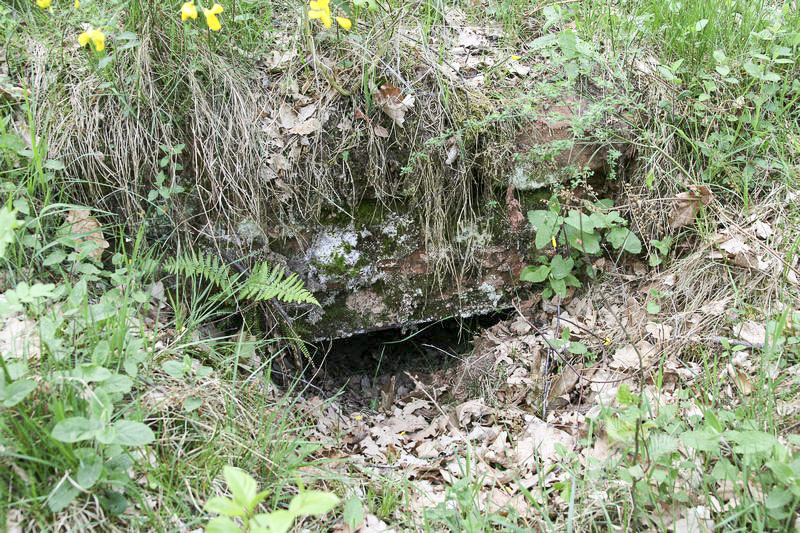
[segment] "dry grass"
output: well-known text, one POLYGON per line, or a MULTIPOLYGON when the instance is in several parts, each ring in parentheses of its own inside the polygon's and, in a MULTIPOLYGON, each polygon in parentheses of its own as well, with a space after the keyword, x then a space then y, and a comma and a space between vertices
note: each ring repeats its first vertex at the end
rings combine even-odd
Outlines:
POLYGON ((136 228, 150 209, 145 199, 159 168, 160 146, 186 145, 176 179, 189 193, 169 211, 179 232, 193 240, 198 234, 236 247, 244 245, 236 230, 244 221, 255 221, 268 237, 295 236, 299 227, 310 228, 331 214, 357 216, 358 204, 372 198, 391 208, 416 213, 430 256, 436 260, 437 272, 462 273, 472 267, 470 249, 454 239, 460 229, 486 216, 486 202, 503 200, 508 173, 516 155, 515 134, 520 123, 541 113, 540 101, 553 98, 553 87, 538 83, 549 75, 520 79, 503 71, 505 56, 502 40, 479 52, 499 65, 482 88, 451 65, 459 28, 436 17, 428 21, 424 3, 411 3, 397 13, 378 12, 360 23, 357 35, 313 33, 313 50, 309 50, 296 6, 276 6, 271 37, 274 49, 258 61, 202 38, 188 43, 174 19, 153 17, 134 48, 115 54, 113 63, 102 72, 88 66, 85 55, 73 50, 45 52, 43 45, 34 44, 32 84, 40 104, 39 126, 48 131, 51 154, 64 160, 77 187, 84 189, 86 203, 121 214, 136 228), (403 127, 397 126, 375 106, 375 93, 386 83, 416 98, 403 127), (322 120, 322 129, 307 135, 291 135, 281 126, 280 107, 298 108, 316 105, 314 116, 322 120), (333 89, 331 78, 353 95, 346 98, 333 89), (53 65, 54 54, 65 59, 53 65))

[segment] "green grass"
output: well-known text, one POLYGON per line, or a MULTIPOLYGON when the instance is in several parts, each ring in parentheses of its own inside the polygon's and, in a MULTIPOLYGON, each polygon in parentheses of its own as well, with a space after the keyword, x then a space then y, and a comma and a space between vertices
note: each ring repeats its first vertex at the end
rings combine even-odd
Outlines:
MULTIPOLYGON (((255 340, 245 321, 261 310, 219 295, 196 275, 176 285, 158 268, 168 247, 154 235, 161 226, 173 231, 184 214, 173 203, 202 159, 237 161, 241 130, 228 138, 214 120, 222 106, 238 117, 250 117, 249 100, 237 101, 230 95, 249 94, 240 76, 277 46, 275 36, 295 14, 300 37, 303 6, 257 0, 226 3, 225 32, 210 35, 201 22, 181 26, 175 6, 141 2, 85 2, 79 13, 56 1, 53 17, 26 1, 0 7, 0 21, 11 80, 19 82, 29 57, 19 20, 34 39, 57 51, 49 59, 60 74, 45 93, 32 92, 29 100, 0 99, 0 179, 4 204, 23 222, 2 259, 3 288, 22 300, 0 304, 0 321, 14 315, 32 320, 42 353, 30 359, 3 357, 0 417, 0 520, 17 513, 43 531, 62 519, 77 529, 176 530, 201 528, 211 516, 201 509, 208 498, 225 492, 219 481, 223 466, 234 465, 251 473, 268 492, 260 511, 284 509, 301 483, 345 494, 356 485, 365 509, 401 530, 454 531, 531 530, 604 531, 613 527, 665 529, 683 508, 701 505, 713 510, 718 530, 791 531, 800 505, 800 462, 794 421, 779 414, 779 403, 796 401, 799 386, 786 371, 799 363, 797 330, 789 321, 798 292, 786 275, 759 280, 726 266, 704 270, 732 297, 730 323, 744 316, 767 322, 767 346, 751 349, 750 394, 741 393, 726 369, 741 349, 714 343, 680 354, 683 363, 698 363, 703 375, 691 388, 677 388, 669 405, 662 390, 644 394, 637 387, 620 389, 614 401, 587 423, 586 446, 606 437, 620 453, 605 462, 585 463, 574 453, 563 453, 556 482, 542 472, 527 494, 538 520, 487 511, 479 504, 483 480, 466 462, 464 480, 447 486, 445 504, 420 514, 413 510, 410 485, 354 472, 349 479, 326 468, 294 387, 277 397, 268 376, 273 352, 287 349, 279 339, 255 340), (58 46, 82 22, 108 27, 118 41, 113 54, 89 56, 74 75, 68 72, 76 51, 58 46), (111 243, 100 263, 91 260, 84 235, 69 235, 64 215, 85 203, 111 243), (152 128, 106 131, 91 113, 97 101, 114 103, 106 108, 152 128), (100 136, 117 150, 107 156, 130 174, 94 181, 103 167, 93 156, 100 136), (58 437, 57 424, 79 416, 98 426, 89 438, 58 437), (68 128, 39 130, 56 116, 55 106, 70 106, 68 128), (72 167, 49 155, 51 139, 68 148, 72 167), (730 485, 732 506, 718 510, 720 482, 730 485), (101 200, 130 210, 130 220, 98 206, 101 200), (10 396, 11 384, 32 388, 18 401, 10 396), (84 93, 75 87, 88 77, 100 80, 84 93), (166 296, 158 296, 157 282, 165 283, 166 296), (129 435, 120 422, 136 424, 129 435)), ((726 216, 744 225, 749 215, 784 218, 779 241, 768 243, 791 265, 797 254, 799 210, 774 191, 796 191, 800 141, 799 11, 788 2, 627 0, 620 2, 531 3, 505 0, 482 5, 456 3, 475 24, 491 23, 504 27, 503 47, 545 64, 534 96, 496 90, 487 101, 510 99, 522 108, 540 96, 579 86, 596 97, 598 116, 622 117, 627 123, 626 139, 637 151, 625 184, 646 191, 654 205, 664 205, 688 184, 709 184, 726 216), (531 42, 544 34, 559 37, 533 51, 531 42)), ((667 232, 664 209, 641 226, 642 240, 676 238, 664 269, 685 260, 691 274, 699 271, 690 254, 728 223, 711 210, 701 213, 697 227, 667 232)), ((363 15, 364 27, 402 10, 431 39, 443 24, 448 5, 425 1, 363 15)), ((439 137, 525 118, 525 111, 502 107, 458 126, 447 117, 439 137)), ((459 108, 463 94, 439 78, 426 89, 438 92, 446 110, 459 108)), ((237 181, 252 169, 233 165, 225 192, 248 200, 255 193, 237 181)), ((350 87, 382 82, 377 63, 357 65, 350 87)), ((689 306, 695 286, 688 283, 661 303, 689 306)), ((343 44, 329 35, 314 44, 322 51, 343 44)), ((314 525, 329 527, 339 511, 314 525)), ((433 164, 425 151, 418 168, 433 164)), ((392 52, 379 41, 380 58, 392 52)))

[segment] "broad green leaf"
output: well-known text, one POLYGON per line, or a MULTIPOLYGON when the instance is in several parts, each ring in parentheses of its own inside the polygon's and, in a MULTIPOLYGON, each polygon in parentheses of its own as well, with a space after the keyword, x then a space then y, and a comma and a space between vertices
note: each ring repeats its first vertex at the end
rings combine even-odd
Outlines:
POLYGON ((30 379, 16 381, 5 387, 2 391, 2 403, 4 407, 13 407, 22 401, 32 392, 36 389, 37 385, 35 381, 30 379))
POLYGON ((620 227, 615 227, 609 231, 606 237, 615 249, 623 248, 627 252, 637 254, 641 252, 642 246, 640 239, 632 232, 628 228, 620 227))
POLYGON ((128 393, 132 388, 133 382, 128 376, 117 374, 113 374, 112 376, 102 382, 102 384, 97 387, 96 391, 103 392, 107 394, 121 393, 124 394, 128 393))
POLYGON ((167 374, 176 379, 181 379, 185 372, 185 368, 183 363, 179 361, 173 360, 169 360, 162 363, 161 367, 167 374))
POLYGON ((730 67, 726 65, 716 65, 715 70, 720 76, 727 77, 730 73, 730 67))
POLYGON ((781 483, 788 484, 793 477, 795 477, 795 474, 791 467, 786 464, 782 462, 774 460, 769 460, 766 464, 781 483))
POLYGON ((587 346, 580 342, 574 341, 569 343, 568 349, 570 353, 577 355, 581 355, 586 354, 588 350, 587 346))
POLYGON ((641 479, 644 475, 643 467, 637 464, 627 468, 627 472, 632 478, 637 479, 641 479))
POLYGON ((226 497, 217 496, 209 499, 202 509, 207 512, 214 513, 230 517, 243 516, 247 515, 247 510, 241 505, 226 497))
POLYGON ((187 412, 191 412, 195 410, 201 406, 203 402, 201 398, 195 397, 187 397, 183 403, 183 409, 187 412))
POLYGON ((95 454, 93 454, 81 460, 76 476, 76 482, 85 490, 90 489, 98 480, 102 471, 103 465, 102 458, 95 454))
POLYGON ((719 451, 719 443, 721 435, 705 428, 701 430, 695 430, 682 433, 679 438, 682 444, 697 451, 709 452, 713 453, 719 451))
POLYGON ((289 505, 289 512, 299 516, 307 516, 305 515, 320 516, 329 512, 339 503, 339 499, 335 494, 328 492, 316 490, 311 490, 300 493, 294 496, 289 505))
POLYGON ((66 254, 63 250, 59 249, 50 253, 42 262, 43 266, 50 266, 62 263, 66 257, 66 254))
POLYGON ((348 497, 344 505, 343 516, 344 523, 352 530, 358 529, 365 520, 364 508, 361 502, 355 495, 348 497))
POLYGON ((777 441, 773 435, 762 431, 739 431, 731 430, 724 433, 726 439, 737 445, 733 448, 736 453, 748 454, 763 453, 771 451, 777 441))
POLYGON ((699 32, 703 30, 705 28, 709 21, 708 19, 700 19, 695 25, 695 32, 699 32))
POLYGON ((95 420, 90 420, 84 417, 77 416, 65 419, 55 425, 51 433, 52 438, 65 443, 72 443, 92 439, 100 428, 99 422, 95 420))
POLYGON ((723 50, 717 49, 712 54, 713 57, 716 62, 721 64, 726 62, 727 60, 726 54, 723 50))
POLYGON ((250 521, 251 530, 254 533, 285 533, 290 529, 296 517, 292 512, 285 510, 277 510, 267 514, 262 513, 254 516, 250 521))
POLYGON ((16 211, 12 210, 7 207, 2 207, 0 210, 0 258, 4 257, 6 246, 12 243, 15 236, 14 230, 22 224, 22 222, 16 218, 16 211))
POLYGON ((99 341, 95 346, 92 352, 92 363, 99 365, 104 365, 108 360, 111 353, 109 342, 104 339, 99 341))
POLYGON ((33 302, 40 299, 47 298, 53 298, 57 295, 54 293, 55 285, 51 283, 46 284, 36 283, 34 285, 30 286, 27 295, 27 299, 22 301, 33 302))
POLYGON ((747 61, 742 65, 747 74, 762 81, 780 81, 780 76, 773 72, 767 70, 763 67, 750 61, 747 61))
POLYGON ((125 446, 141 446, 149 444, 155 440, 155 436, 152 430, 146 425, 142 423, 128 420, 122 420, 115 422, 112 426, 117 433, 113 443, 125 446))
POLYGON ((93 363, 84 363, 77 367, 72 372, 72 377, 87 382, 102 382, 111 377, 113 372, 103 367, 93 363))
POLYGON ((109 491, 101 500, 102 506, 109 514, 117 516, 124 513, 128 506, 128 500, 122 493, 115 491, 109 491))
POLYGON ((724 430, 724 426, 723 422, 715 414, 713 409, 707 409, 703 411, 703 415, 707 427, 721 434, 724 430))
POLYGON ((654 267, 659 266, 663 261, 661 257, 656 253, 658 252, 649 254, 648 258, 648 262, 649 266, 654 267))
POLYGON ((612 199, 608 198, 604 198, 597 201, 593 204, 596 208, 604 210, 610 209, 613 207, 614 203, 612 199))
POLYGON ((67 299, 69 306, 74 309, 82 307, 87 302, 88 294, 87 279, 83 276, 72 288, 67 299))
POLYGON ((793 497, 792 493, 790 491, 776 487, 771 490, 766 499, 765 506, 769 509, 778 509, 782 508, 792 501, 793 497))
POLYGON ((603 229, 626 225, 626 220, 621 217, 617 211, 601 212, 593 212, 589 217, 596 229, 603 229))
POLYGON ((58 512, 67 507, 78 495, 81 492, 66 479, 60 481, 60 483, 55 490, 51 492, 47 499, 47 504, 51 511, 58 512))
POLYGON ((532 226, 536 232, 535 240, 534 244, 537 249, 542 249, 551 243, 552 239, 558 232, 563 222, 562 218, 552 211, 540 210, 532 210, 528 212, 528 219, 532 226))
POLYGON ((566 297, 567 290, 565 280, 563 279, 556 279, 550 278, 550 285, 555 294, 562 298, 566 297))
POLYGON ((672 238, 668 236, 663 239, 664 240, 660 240, 652 239, 650 242, 652 246, 656 247, 659 252, 663 255, 669 254, 669 250, 672 244, 672 238))
POLYGON ((591 255, 595 255, 600 253, 600 238, 598 234, 594 233, 582 233, 571 226, 565 226, 565 232, 568 242, 573 248, 591 255))
POLYGON ((66 169, 64 163, 59 160, 50 159, 46 160, 43 166, 45 169, 58 171, 66 169))
POLYGON ((661 310, 661 305, 654 301, 649 301, 646 305, 646 309, 649 314, 654 314, 652 315, 658 314, 661 310))
POLYGON ((255 505, 258 491, 257 482, 246 472, 238 468, 226 465, 223 469, 223 474, 229 489, 233 495, 235 501, 249 511, 253 509, 255 505))
POLYGON ((119 307, 107 301, 101 301, 100 303, 89 305, 89 315, 93 322, 100 322, 116 316, 119 311, 119 307))
POLYGON ((542 265, 536 268, 532 266, 527 266, 523 268, 520 274, 520 279, 527 282, 538 283, 545 280, 550 272, 550 266, 542 265))
POLYGON ((570 210, 567 217, 564 219, 564 223, 576 229, 585 233, 593 233, 595 229, 594 222, 592 218, 576 210, 570 210))
POLYGON ((94 437, 99 443, 108 445, 111 444, 120 444, 115 442, 117 438, 117 432, 115 428, 107 425, 98 430, 94 437))
POLYGON ((553 279, 562 279, 571 273, 574 265, 574 260, 570 258, 565 259, 559 254, 552 258, 550 265, 551 271, 549 276, 553 279))
POLYGON ((235 522, 228 518, 224 517, 216 517, 208 522, 205 528, 205 533, 243 533, 243 531, 235 522))

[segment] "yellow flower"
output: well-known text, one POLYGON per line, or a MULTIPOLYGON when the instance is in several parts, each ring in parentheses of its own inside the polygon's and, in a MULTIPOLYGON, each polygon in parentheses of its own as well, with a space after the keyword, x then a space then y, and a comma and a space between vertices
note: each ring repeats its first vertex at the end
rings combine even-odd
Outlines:
POLYGON ((551 239, 551 241, 553 249, 555 249, 557 248, 557 244, 556 241, 555 236, 552 236, 551 239))
POLYGON ((91 27, 87 30, 79 35, 78 40, 81 47, 86 46, 91 41, 96 51, 102 51, 105 47, 105 34, 99 30, 91 27))
POLYGON ((74 3, 74 7, 75 9, 79 9, 80 7, 80 0, 75 0, 74 3))
POLYGON ((39 8, 44 9, 48 9, 51 5, 52 4, 52 0, 36 0, 36 3, 39 8))
POLYGON ((517 61, 521 59, 521 56, 519 55, 512 55, 511 58, 512 60, 517 61))
POLYGON ((319 19, 324 24, 326 28, 330 28, 332 24, 331 12, 329 4, 329 0, 310 0, 310 8, 308 15, 310 19, 319 19))
POLYGON ((188 18, 197 19, 198 14, 197 9, 193 1, 186 2, 182 5, 181 12, 181 19, 185 22, 188 18))
POLYGON ((207 24, 208 28, 212 31, 219 31, 221 27, 220 23, 216 15, 221 14, 224 10, 223 6, 217 3, 216 3, 209 9, 203 8, 203 12, 206 19, 207 24))
POLYGON ((350 30, 352 26, 352 24, 351 20, 345 17, 335 17, 337 24, 345 30, 350 30))

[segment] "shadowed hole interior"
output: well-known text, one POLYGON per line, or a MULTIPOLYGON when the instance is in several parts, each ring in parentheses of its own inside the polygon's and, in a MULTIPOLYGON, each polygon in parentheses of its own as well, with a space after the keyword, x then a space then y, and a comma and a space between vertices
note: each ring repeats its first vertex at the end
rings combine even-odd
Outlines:
POLYGON ((380 392, 385 389, 395 376, 396 394, 401 396, 415 386, 405 373, 426 375, 458 365, 472 349, 474 337, 484 330, 509 317, 509 312, 494 312, 469 318, 454 317, 439 321, 420 324, 408 329, 392 328, 314 344, 314 366, 319 370, 313 381, 327 394, 335 394, 342 391, 353 407, 376 408, 380 400, 380 392))

